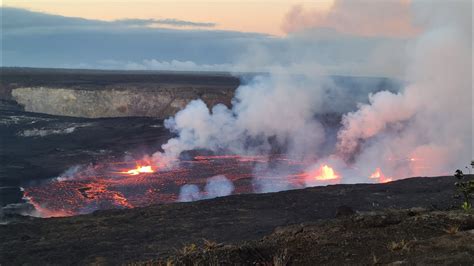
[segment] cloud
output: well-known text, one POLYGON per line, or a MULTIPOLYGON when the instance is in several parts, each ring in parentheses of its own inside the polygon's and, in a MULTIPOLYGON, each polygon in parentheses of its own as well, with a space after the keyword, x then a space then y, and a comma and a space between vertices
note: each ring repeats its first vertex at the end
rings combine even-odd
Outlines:
POLYGON ((108 23, 104 21, 96 20, 91 20, 74 17, 66 17, 57 15, 53 15, 39 12, 34 12, 23 9, 6 7, 0 7, 1 13, 0 11, 1 16, 0 25, 3 31, 10 31, 31 28, 60 27, 79 27, 106 26, 108 23))
POLYGON ((255 33, 215 30, 209 27, 188 28, 191 22, 174 20, 128 19, 111 22, 59 16, 13 8, 2 8, 2 66, 127 69, 179 70, 259 72, 289 66, 296 71, 305 70, 297 65, 313 65, 318 68, 324 68, 329 74, 399 77, 403 75, 406 40, 402 38, 395 38, 356 36, 329 29, 317 28, 294 32, 284 38, 255 33), (182 24, 180 29, 160 28, 158 22, 182 24))
POLYGON ((115 28, 135 26, 136 27, 162 26, 183 27, 198 27, 207 28, 216 26, 216 24, 211 22, 196 22, 176 19, 172 18, 156 19, 134 19, 134 18, 109 21, 96 20, 73 17, 67 17, 31 11, 23 9, 6 7, 1 7, 2 15, 1 24, 2 30, 10 31, 13 30, 23 30, 33 28, 44 28, 48 27, 61 28, 70 28, 83 29, 116 27, 115 28))
POLYGON ((198 22, 188 21, 170 18, 166 18, 168 19, 126 19, 116 20, 112 23, 134 26, 142 26, 163 25, 179 27, 215 27, 217 23, 207 22, 198 22))
MULTIPOLYGON (((182 30, 140 26, 139 24, 145 24, 158 21, 129 20, 114 22, 108 22, 59 16, 13 8, 2 8, 2 33, 0 37, 2 41, 2 66, 61 67, 83 65, 100 67, 105 60, 128 63, 130 62, 153 67, 160 63, 153 61, 147 62, 143 60, 156 59, 161 62, 195 62, 200 65, 207 65, 222 64, 235 61, 239 55, 245 51, 248 44, 264 40, 268 36, 260 34, 210 30, 182 30)), ((191 22, 172 20, 161 20, 161 23, 189 25, 191 22)))
POLYGON ((405 0, 386 0, 380 1, 358 0, 336 0, 330 10, 324 11, 308 9, 301 5, 294 6, 287 14, 283 23, 282 28, 285 32, 290 33, 312 28, 327 28, 336 30, 343 33, 364 36, 410 37, 419 33, 420 29, 412 24, 412 11, 409 1, 405 0))
POLYGON ((141 61, 127 61, 107 60, 103 60, 99 61, 95 64, 70 65, 71 68, 79 68, 102 69, 108 69, 112 70, 116 69, 125 70, 160 70, 183 71, 202 71, 223 72, 225 71, 230 72, 235 71, 239 71, 235 65, 231 64, 199 64, 195 62, 191 61, 182 61, 176 60, 166 61, 162 61, 155 59, 145 59, 141 61))

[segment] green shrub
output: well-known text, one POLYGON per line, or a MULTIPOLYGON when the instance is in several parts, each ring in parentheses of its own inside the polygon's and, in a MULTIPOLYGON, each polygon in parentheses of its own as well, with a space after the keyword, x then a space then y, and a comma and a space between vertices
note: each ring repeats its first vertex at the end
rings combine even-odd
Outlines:
POLYGON ((461 206, 465 211, 468 211, 472 209, 472 205, 470 200, 474 191, 474 180, 465 180, 464 174, 462 172, 460 169, 456 170, 455 175, 454 175, 459 181, 455 183, 455 185, 460 193, 462 194, 464 200, 461 206))

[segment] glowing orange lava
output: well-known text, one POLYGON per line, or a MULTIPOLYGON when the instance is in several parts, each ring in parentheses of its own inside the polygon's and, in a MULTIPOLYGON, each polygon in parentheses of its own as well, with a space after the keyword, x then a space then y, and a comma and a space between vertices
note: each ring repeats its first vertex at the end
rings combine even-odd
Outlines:
POLYGON ((380 168, 376 168, 376 171, 369 177, 372 179, 377 179, 378 183, 385 183, 393 181, 394 180, 390 177, 386 177, 382 172, 380 168))
POLYGON ((310 168, 314 162, 310 160, 300 162, 281 155, 270 157, 225 155, 201 156, 191 160, 181 160, 172 168, 162 167, 160 161, 143 159, 131 162, 105 162, 96 164, 92 167, 85 167, 76 172, 73 177, 52 179, 50 182, 32 185, 25 188, 25 195, 38 212, 40 217, 67 216, 90 213, 97 210, 130 208, 146 206, 152 204, 159 204, 175 202, 179 199, 180 187, 186 184, 194 184, 204 188, 211 176, 224 175, 230 180, 235 187, 233 194, 237 194, 257 192, 252 181, 257 176, 260 182, 276 184, 294 189, 309 186, 318 186, 339 183, 343 177, 327 164, 319 165, 315 168, 310 168), (275 170, 271 167, 255 167, 265 159, 265 166, 268 162, 275 167, 288 170, 275 180, 275 170))
POLYGON ((342 178, 338 173, 337 174, 333 168, 326 164, 324 164, 317 168, 314 168, 308 172, 306 172, 299 176, 303 177, 303 181, 306 186, 316 186, 332 184, 339 184, 342 178))
POLYGON ((323 165, 319 170, 317 174, 313 177, 317 180, 324 181, 332 180, 335 180, 340 178, 339 175, 337 175, 333 169, 327 165, 323 165))
POLYGON ((134 169, 133 169, 126 171, 120 173, 132 175, 137 175, 145 173, 153 173, 155 172, 151 166, 138 166, 134 169))

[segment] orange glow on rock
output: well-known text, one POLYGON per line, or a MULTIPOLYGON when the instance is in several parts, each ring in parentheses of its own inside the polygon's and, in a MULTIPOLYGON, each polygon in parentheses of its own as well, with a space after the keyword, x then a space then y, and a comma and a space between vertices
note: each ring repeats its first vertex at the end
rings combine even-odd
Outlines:
POLYGON ((386 177, 383 173, 380 168, 376 168, 376 171, 369 177, 372 179, 377 179, 377 182, 380 183, 385 183, 393 181, 394 180, 390 177, 386 177))

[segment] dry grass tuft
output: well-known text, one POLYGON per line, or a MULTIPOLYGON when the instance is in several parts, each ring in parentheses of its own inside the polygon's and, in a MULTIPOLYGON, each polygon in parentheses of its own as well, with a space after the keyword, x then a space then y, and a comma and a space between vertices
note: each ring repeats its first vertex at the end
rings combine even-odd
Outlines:
POLYGON ((444 232, 449 233, 447 234, 453 235, 458 233, 460 228, 459 225, 453 225, 449 227, 445 229, 444 228, 444 232))
POLYGON ((177 254, 184 256, 190 255, 198 250, 197 245, 193 243, 186 245, 182 248, 178 250, 177 249, 177 254))
POLYGON ((372 264, 374 265, 378 265, 380 263, 379 258, 378 259, 374 253, 372 256, 372 264))
POLYGON ((388 248, 392 251, 408 251, 409 249, 409 245, 408 247, 409 242, 404 241, 406 240, 402 240, 398 242, 393 241, 389 244, 388 248))
POLYGON ((210 251, 219 247, 223 245, 221 244, 211 240, 205 239, 203 239, 203 249, 206 251, 210 251))

